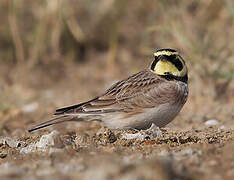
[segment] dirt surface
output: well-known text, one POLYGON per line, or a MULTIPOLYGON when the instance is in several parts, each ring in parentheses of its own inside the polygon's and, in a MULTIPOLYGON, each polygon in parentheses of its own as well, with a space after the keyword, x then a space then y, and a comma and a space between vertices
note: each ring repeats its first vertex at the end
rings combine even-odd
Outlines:
MULTIPOLYGON (((93 70, 89 63, 87 64, 78 65, 67 65, 66 70, 75 72, 74 77, 79 74, 79 82, 76 82, 76 78, 71 77, 69 82, 65 78, 59 82, 51 82, 55 79, 48 79, 50 87, 43 86, 38 88, 38 84, 32 85, 31 77, 25 78, 25 86, 16 83, 13 87, 5 87, 2 92, 5 105, 2 109, 0 116, 3 121, 1 121, 0 160, 0 177, 7 179, 26 179, 30 178, 35 179, 59 179, 138 179, 232 179, 234 175, 234 149, 233 115, 232 106, 227 103, 210 103, 205 106, 201 105, 204 98, 212 102, 212 98, 206 97, 196 97, 193 90, 196 83, 190 84, 190 96, 180 115, 170 124, 166 128, 142 131, 131 130, 127 131, 116 131, 107 129, 98 122, 85 123, 81 122, 71 122, 53 126, 31 134, 27 132, 28 128, 49 118, 56 107, 76 103, 99 94, 108 82, 103 74, 98 76, 92 74, 88 76, 84 72, 93 70), (210 114, 218 112, 216 119, 210 114), (86 85, 79 85, 87 78, 86 85), (199 106, 194 106, 194 102, 200 102, 199 106), (15 102, 14 106, 9 103, 15 102)), ((35 78, 43 77, 41 71, 33 74, 35 78)), ((96 72, 101 72, 101 68, 96 67, 96 72)), ((46 84, 46 80, 40 79, 46 84)))
POLYGON ((28 177, 56 179, 60 178, 65 179, 73 178, 90 179, 168 179, 232 179, 233 175, 233 152, 234 144, 233 142, 234 134, 232 130, 223 130, 217 127, 207 128, 203 126, 197 129, 193 128, 189 130, 179 130, 175 128, 166 128, 161 130, 162 134, 158 137, 153 138, 148 133, 144 138, 128 139, 124 135, 135 134, 140 132, 130 131, 114 131, 96 126, 87 128, 77 128, 80 130, 66 131, 43 131, 43 136, 39 135, 31 135, 27 134, 16 140, 3 138, 5 140, 1 144, 1 168, 0 173, 2 178, 17 178, 28 179, 28 177))

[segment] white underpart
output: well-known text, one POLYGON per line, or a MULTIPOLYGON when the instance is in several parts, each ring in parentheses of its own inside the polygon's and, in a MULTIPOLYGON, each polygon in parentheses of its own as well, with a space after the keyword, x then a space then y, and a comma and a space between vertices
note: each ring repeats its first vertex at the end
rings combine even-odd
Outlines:
POLYGON ((146 128, 152 124, 153 122, 157 127, 162 127, 172 121, 179 112, 181 110, 182 106, 177 105, 173 106, 168 103, 157 106, 158 107, 146 109, 145 108, 144 113, 140 113, 131 117, 123 119, 123 114, 121 113, 117 113, 110 115, 106 116, 106 118, 102 119, 106 126, 112 129, 118 129, 137 128, 146 128))

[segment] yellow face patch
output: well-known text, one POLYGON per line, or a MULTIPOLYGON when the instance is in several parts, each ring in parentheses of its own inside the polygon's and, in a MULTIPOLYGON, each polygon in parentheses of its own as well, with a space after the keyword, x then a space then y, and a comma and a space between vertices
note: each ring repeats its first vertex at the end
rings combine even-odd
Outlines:
POLYGON ((179 71, 175 66, 175 65, 170 62, 166 60, 162 60, 164 59, 160 60, 159 60, 156 65, 153 71, 155 74, 160 75, 167 75, 167 73, 169 73, 173 75, 178 77, 182 77, 186 75, 187 71, 187 69, 185 65, 181 71, 179 71))

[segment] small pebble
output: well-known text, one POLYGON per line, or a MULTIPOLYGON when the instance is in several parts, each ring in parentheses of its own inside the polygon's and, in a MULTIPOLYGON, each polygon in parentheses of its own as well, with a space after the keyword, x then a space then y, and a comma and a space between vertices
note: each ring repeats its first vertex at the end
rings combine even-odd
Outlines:
POLYGON ((0 153, 0 158, 2 158, 2 159, 7 157, 7 154, 3 152, 0 153))
POLYGON ((123 138, 126 139, 137 139, 141 141, 144 141, 146 137, 147 136, 149 136, 143 133, 139 132, 134 134, 127 133, 123 134, 123 138))
POLYGON ((16 140, 9 137, 5 137, 0 140, 0 141, 2 144, 6 144, 10 147, 12 148, 16 148, 21 146, 21 142, 16 140))
POLYGON ((211 127, 209 126, 214 126, 218 125, 219 122, 216 120, 207 120, 205 123, 205 125, 211 127))
POLYGON ((28 104, 22 107, 22 111, 26 113, 28 113, 36 111, 38 109, 39 105, 37 102, 33 102, 33 103, 28 104))
MULTIPOLYGON (((41 136, 40 140, 38 142, 30 144, 29 145, 25 147, 20 150, 20 153, 24 153, 24 154, 36 152, 46 152, 49 148, 54 147, 58 148, 56 147, 62 148, 62 143, 59 139, 59 132, 55 130, 49 134, 41 136)), ((51 150, 51 153, 53 153, 53 150, 51 150)))

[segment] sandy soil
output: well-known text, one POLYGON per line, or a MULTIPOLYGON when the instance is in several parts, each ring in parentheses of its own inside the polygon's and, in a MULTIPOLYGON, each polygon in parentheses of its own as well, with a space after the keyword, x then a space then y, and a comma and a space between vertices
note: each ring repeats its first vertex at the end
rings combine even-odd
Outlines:
MULTIPOLYGON (((211 93, 208 93, 209 88, 205 88, 197 93, 197 84, 201 80, 192 80, 190 84, 190 96, 180 115, 170 124, 161 130, 155 129, 151 131, 115 131, 107 129, 97 122, 87 123, 71 122, 58 125, 30 134, 26 130, 33 125, 50 118, 55 108, 83 101, 99 94, 111 84, 114 79, 126 77, 129 73, 119 73, 113 74, 109 72, 102 73, 102 60, 99 66, 91 66, 91 61, 84 64, 67 64, 62 72, 48 72, 49 76, 44 76, 44 71, 37 70, 25 79, 13 84, 7 83, 7 67, 2 72, 3 81, 1 92, 1 98, 2 102, 0 114, 1 121, 0 128, 0 179, 101 179, 201 179, 234 179, 234 131, 232 99, 216 102, 211 93), (64 73, 64 77, 57 79, 59 74, 64 73), (87 72, 97 72, 94 74, 87 74, 87 72), (72 74, 68 71, 77 72, 72 74)), ((11 74, 10 78, 18 78, 11 74)), ((118 69, 122 69, 120 64, 118 69)))

